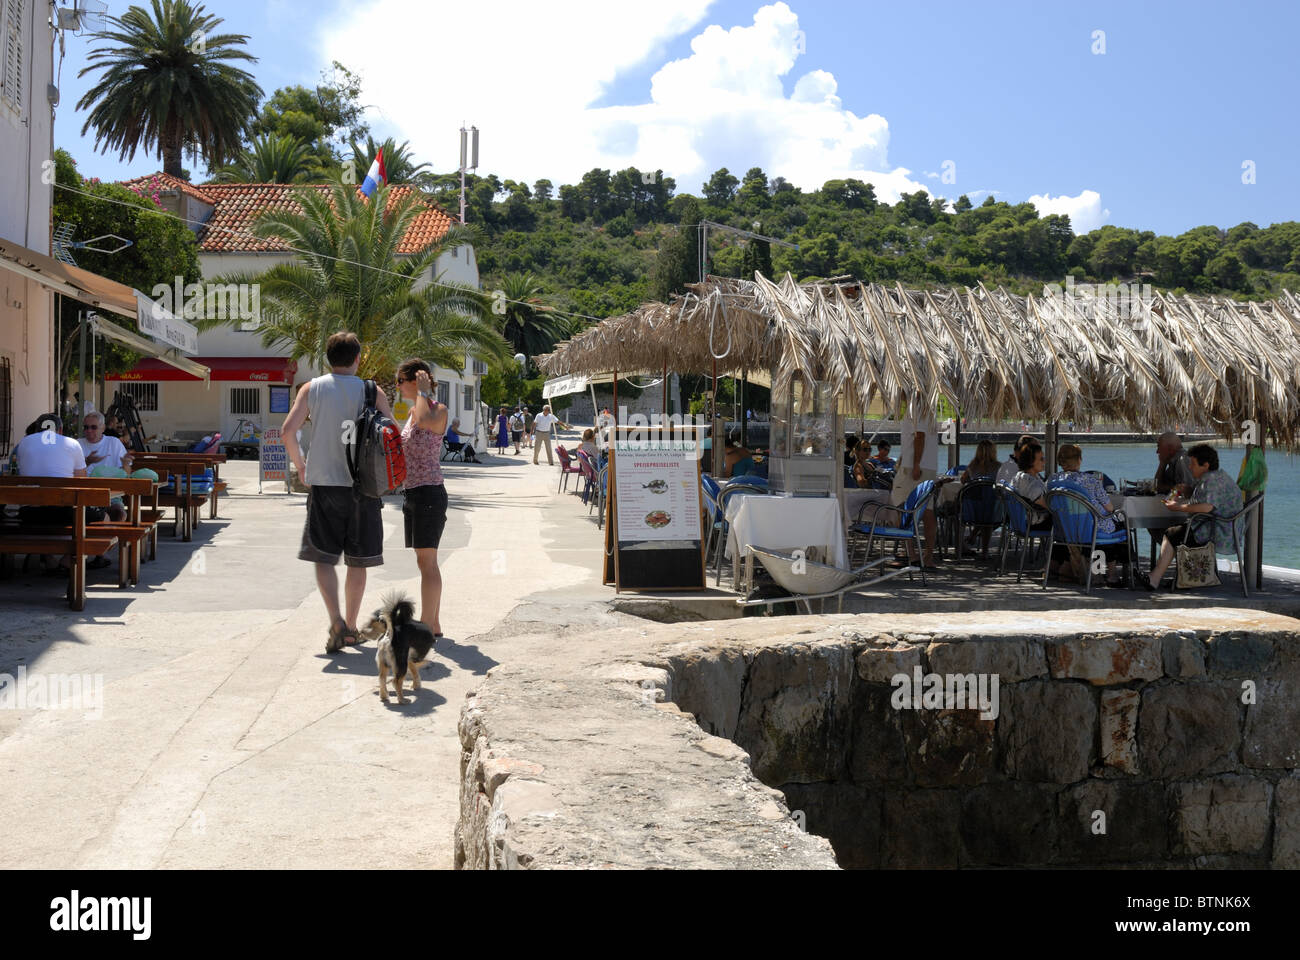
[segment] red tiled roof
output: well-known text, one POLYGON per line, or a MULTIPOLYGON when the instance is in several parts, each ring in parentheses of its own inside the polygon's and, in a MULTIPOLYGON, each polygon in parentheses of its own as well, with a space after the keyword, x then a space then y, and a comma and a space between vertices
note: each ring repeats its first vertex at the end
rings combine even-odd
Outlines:
POLYGON ((164 189, 176 190, 210 205, 214 205, 214 199, 206 192, 208 188, 201 188, 181 179, 162 172, 123 181, 122 185, 137 192, 147 192, 150 180, 155 181, 155 185, 164 189))
MULTIPOLYGON (((198 235, 200 252, 271 252, 285 250, 285 244, 276 239, 264 240, 252 235, 251 226, 258 216, 271 209, 285 209, 299 211, 300 207, 293 198, 293 191, 312 189, 328 193, 330 185, 232 184, 210 184, 202 189, 211 196, 215 209, 211 217, 200 229, 198 235)), ((399 254, 415 254, 443 237, 456 220, 434 204, 425 202, 424 208, 412 221, 398 249, 399 254)), ((389 195, 392 201, 399 200, 415 189, 408 186, 396 186, 389 195)))

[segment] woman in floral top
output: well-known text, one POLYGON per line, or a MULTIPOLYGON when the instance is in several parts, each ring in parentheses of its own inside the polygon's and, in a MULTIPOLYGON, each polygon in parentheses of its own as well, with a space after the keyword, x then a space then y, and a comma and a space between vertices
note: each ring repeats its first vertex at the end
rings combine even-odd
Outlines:
MULTIPOLYGON (((1169 509, 1191 514, 1215 513, 1225 515, 1237 512, 1242 506, 1242 495, 1233 479, 1220 469, 1217 451, 1206 443, 1191 448, 1188 452, 1190 469, 1196 482, 1190 500, 1183 502, 1173 498, 1164 502, 1169 509)), ((1150 590, 1157 589, 1175 554, 1178 545, 1201 546, 1213 540, 1216 552, 1229 552, 1234 548, 1231 523, 1202 521, 1194 523, 1190 522, 1167 529, 1159 558, 1148 579, 1138 579, 1138 587, 1150 590)))
MULTIPOLYGON (((1051 479, 1068 482, 1083 489, 1091 502, 1104 516, 1096 522, 1098 535, 1115 533, 1117 527, 1117 520, 1112 516, 1113 508, 1099 474, 1081 472, 1082 450, 1077 444, 1064 444, 1058 451, 1058 461, 1063 471, 1051 479)), ((1104 554, 1107 564, 1106 581, 1109 586, 1121 586, 1118 574, 1118 562, 1127 556, 1126 547, 1118 544, 1099 544, 1098 549, 1104 554)))

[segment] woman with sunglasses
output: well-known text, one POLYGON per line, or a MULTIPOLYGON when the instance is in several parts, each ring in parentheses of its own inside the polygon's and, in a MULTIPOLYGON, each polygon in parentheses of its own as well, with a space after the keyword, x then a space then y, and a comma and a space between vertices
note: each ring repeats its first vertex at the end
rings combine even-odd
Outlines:
POLYGON ((448 500, 440 467, 441 449, 448 422, 448 408, 433 398, 430 365, 420 359, 411 357, 399 366, 396 377, 399 393, 411 409, 401 435, 407 471, 403 507, 406 547, 414 549, 421 576, 421 619, 438 637, 442 636, 439 614, 442 583, 437 560, 437 551, 446 520, 448 500))

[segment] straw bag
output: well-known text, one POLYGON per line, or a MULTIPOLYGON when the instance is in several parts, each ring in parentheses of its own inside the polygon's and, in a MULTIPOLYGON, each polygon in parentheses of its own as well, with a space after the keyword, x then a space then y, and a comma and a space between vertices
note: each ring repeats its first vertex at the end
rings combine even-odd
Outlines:
POLYGON ((1176 549, 1177 568, 1176 585, 1178 589, 1190 589, 1221 585, 1217 573, 1217 562, 1213 540, 1201 546, 1180 545, 1176 549))

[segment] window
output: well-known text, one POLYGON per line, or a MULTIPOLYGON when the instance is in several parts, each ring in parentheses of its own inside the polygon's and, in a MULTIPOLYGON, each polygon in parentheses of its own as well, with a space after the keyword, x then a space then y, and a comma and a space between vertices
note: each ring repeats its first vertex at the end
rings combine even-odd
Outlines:
POLYGON ((260 415, 260 401, 261 389, 256 387, 249 388, 235 387, 230 390, 230 414, 235 415, 260 415))
POLYGON ((437 390, 436 395, 438 402, 448 406, 450 398, 450 386, 449 382, 440 380, 437 384, 437 390))
POLYGON ((124 382, 119 384, 119 392, 125 396, 130 396, 138 412, 159 412, 159 383, 124 382))
POLYGON ((464 385, 462 396, 462 408, 461 412, 468 413, 473 413, 474 409, 474 389, 473 385, 464 385))
POLYGON ((0 456, 7 455, 10 451, 13 434, 13 414, 12 371, 10 360, 7 356, 0 356, 0 456))
POLYGON ((25 0, 0 0, 4 20, 0 27, 0 99, 21 114, 25 99, 25 50, 23 40, 23 29, 25 21, 25 0))
POLYGON ((476 359, 473 362, 473 373, 476 375, 486 375, 488 371, 487 362, 476 359))

